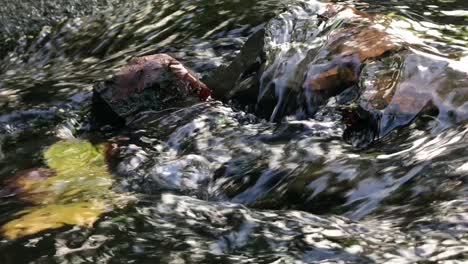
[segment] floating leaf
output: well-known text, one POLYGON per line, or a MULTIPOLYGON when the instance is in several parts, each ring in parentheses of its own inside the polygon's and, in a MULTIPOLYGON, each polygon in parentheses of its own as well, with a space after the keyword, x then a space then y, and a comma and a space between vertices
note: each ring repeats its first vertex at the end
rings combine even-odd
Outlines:
POLYGON ((117 194, 111 191, 112 180, 105 161, 105 155, 106 145, 95 146, 85 140, 67 140, 57 142, 44 152, 44 156, 46 163, 50 169, 41 168, 32 170, 17 178, 17 182, 22 188, 21 199, 37 205, 20 212, 21 217, 6 224, 1 228, 3 233, 8 239, 13 239, 27 235, 31 235, 44 230, 61 227, 67 225, 91 226, 103 212, 112 209, 113 205, 121 206, 126 203, 128 196, 117 194), (49 177, 30 177, 31 172, 38 172, 47 171, 49 177))

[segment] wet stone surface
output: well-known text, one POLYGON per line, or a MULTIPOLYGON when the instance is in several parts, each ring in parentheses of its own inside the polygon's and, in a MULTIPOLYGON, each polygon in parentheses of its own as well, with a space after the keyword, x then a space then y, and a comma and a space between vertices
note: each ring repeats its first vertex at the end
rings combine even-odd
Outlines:
POLYGON ((120 126, 130 122, 133 118, 141 112, 148 111, 167 110, 168 108, 181 107, 190 103, 190 94, 197 94, 200 100, 205 101, 210 98, 211 92, 209 88, 203 83, 199 79, 196 73, 187 68, 178 61, 166 54, 156 54, 148 56, 133 58, 110 79, 95 85, 93 93, 92 116, 100 125, 113 125, 120 126))
POLYGON ((299 118, 312 118, 338 96, 335 105, 338 109, 345 109, 343 117, 348 126, 344 138, 353 145, 361 147, 366 146, 378 139, 386 136, 397 128, 408 125, 419 116, 427 114, 438 117, 442 120, 463 121, 461 116, 465 116, 466 108, 461 101, 454 104, 452 95, 464 97, 464 83, 468 78, 461 61, 453 60, 446 57, 430 55, 417 50, 422 42, 414 33, 405 28, 401 28, 398 21, 389 16, 367 14, 350 7, 328 4, 306 3, 295 5, 269 22, 264 30, 252 36, 230 66, 215 71, 206 81, 213 87, 215 95, 224 93, 232 103, 257 115, 272 121, 278 121, 287 116, 295 116, 299 118), (225 78, 233 81, 224 82, 225 78))

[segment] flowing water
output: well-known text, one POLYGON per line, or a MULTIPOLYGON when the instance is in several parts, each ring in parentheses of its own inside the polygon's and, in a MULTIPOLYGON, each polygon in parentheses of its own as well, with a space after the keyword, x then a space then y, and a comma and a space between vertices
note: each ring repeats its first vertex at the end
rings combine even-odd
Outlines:
MULTIPOLYGON (((270 112, 277 116, 288 112, 281 104, 303 76, 304 63, 319 62, 328 31, 342 26, 339 22, 328 28, 320 27, 315 13, 320 5, 311 1, 152 1, 146 0, 6 1, 0 9, 0 178, 2 182, 0 215, 3 237, 0 241, 0 263, 389 263, 466 263, 468 259, 468 85, 468 4, 464 1, 338 1, 342 4, 353 4, 360 10, 385 17, 380 23, 404 41, 407 50, 365 64, 359 80, 362 95, 357 103, 367 111, 380 113, 376 134, 371 136, 359 129, 351 131, 342 121, 338 105, 354 96, 352 89, 322 102, 313 118, 298 119, 293 114, 276 123, 217 101, 192 105, 181 109, 143 113, 121 131, 107 127, 91 130, 89 108, 93 83, 107 78, 131 57, 161 52, 169 53, 205 77, 209 76, 216 68, 233 60, 251 34, 267 26, 266 64, 259 78, 257 104, 270 92, 280 99, 270 112), (399 76, 396 92, 379 96, 375 76, 399 76), (34 191, 24 194, 11 190, 11 181, 26 174, 40 182, 20 187, 34 191), (106 141, 119 145, 120 160, 106 159, 102 154, 107 145, 106 141), (405 105, 400 101, 412 96, 424 99, 408 102, 410 110, 400 117, 396 113, 405 105), (422 111, 429 100, 436 111, 422 111), (369 145, 369 137, 379 139, 369 145)), ((241 91, 252 82, 252 77, 235 85, 241 91)))

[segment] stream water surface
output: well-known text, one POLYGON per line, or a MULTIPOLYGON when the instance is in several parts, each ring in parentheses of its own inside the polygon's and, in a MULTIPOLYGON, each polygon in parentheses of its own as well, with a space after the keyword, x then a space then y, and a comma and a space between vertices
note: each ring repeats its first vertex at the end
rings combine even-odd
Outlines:
POLYGON ((317 2, 259 0, 194 1, 136 0, 4 1, 0 9, 0 221, 2 236, 0 243, 0 263, 468 263, 468 4, 465 0, 389 1, 334 1, 369 13, 384 16, 394 22, 384 25, 409 42, 407 54, 398 53, 365 65, 358 83, 367 90, 360 98, 374 98, 372 77, 401 75, 408 81, 390 96, 404 99, 408 96, 428 96, 436 111, 421 111, 425 105, 402 117, 385 108, 373 144, 360 144, 362 134, 346 137, 347 131, 335 107, 352 93, 345 93, 326 101, 313 118, 287 117, 275 123, 218 101, 206 102, 167 111, 151 111, 138 116, 128 127, 118 130, 106 126, 96 129, 90 121, 91 92, 94 83, 108 78, 132 57, 164 52, 178 59, 205 78, 221 65, 226 65, 236 57, 249 36, 265 27, 272 52, 261 80, 259 103, 265 90, 274 88, 279 99, 299 69, 292 67, 316 50, 326 29, 315 27, 317 2), (119 144, 119 161, 106 160, 112 150, 108 142, 119 144), (29 176, 14 187, 11 182, 29 176))

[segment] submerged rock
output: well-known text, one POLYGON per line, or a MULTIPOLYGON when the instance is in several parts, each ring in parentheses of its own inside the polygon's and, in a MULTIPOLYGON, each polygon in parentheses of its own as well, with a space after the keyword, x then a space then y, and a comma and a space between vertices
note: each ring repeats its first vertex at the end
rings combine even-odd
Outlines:
POLYGON ((92 110, 94 118, 100 123, 107 124, 118 124, 127 123, 138 113, 142 111, 155 110, 161 110, 176 106, 181 106, 187 103, 187 98, 190 93, 196 93, 201 101, 209 100, 211 93, 210 89, 203 83, 199 80, 197 75, 170 56, 165 54, 155 54, 130 60, 128 64, 122 68, 109 80, 97 84, 94 89, 93 103, 92 110))
POLYGON ((373 126, 375 138, 382 138, 398 128, 406 126, 421 115, 436 116, 438 121, 437 129, 443 129, 452 124, 461 122, 467 119, 468 107, 465 101, 468 95, 465 87, 468 80, 468 73, 455 68, 453 61, 438 57, 432 57, 415 51, 409 50, 368 63, 361 72, 360 85, 360 97, 355 101, 351 111, 348 106, 346 111, 353 112, 345 117, 348 127, 345 133, 346 137, 353 138, 354 143, 360 145, 356 141, 358 137, 350 135, 362 133, 363 129, 358 128, 364 124, 369 127, 373 126))

